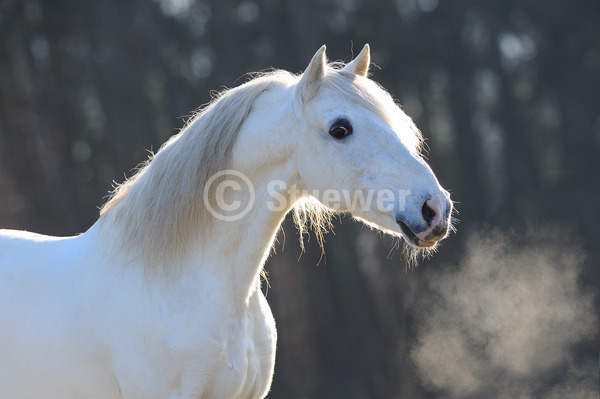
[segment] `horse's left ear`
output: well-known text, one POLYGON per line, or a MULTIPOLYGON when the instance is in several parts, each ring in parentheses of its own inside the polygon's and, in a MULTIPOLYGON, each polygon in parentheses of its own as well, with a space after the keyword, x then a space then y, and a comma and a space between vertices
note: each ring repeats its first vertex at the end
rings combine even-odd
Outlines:
POLYGON ((369 44, 366 44, 356 58, 344 67, 344 70, 349 71, 357 75, 365 77, 367 76, 368 71, 370 63, 370 48, 369 44))
POLYGON ((325 55, 326 47, 324 44, 314 55, 310 63, 304 72, 297 86, 296 91, 297 96, 301 103, 304 103, 312 98, 318 90, 322 79, 325 74, 326 64, 326 57, 325 55))

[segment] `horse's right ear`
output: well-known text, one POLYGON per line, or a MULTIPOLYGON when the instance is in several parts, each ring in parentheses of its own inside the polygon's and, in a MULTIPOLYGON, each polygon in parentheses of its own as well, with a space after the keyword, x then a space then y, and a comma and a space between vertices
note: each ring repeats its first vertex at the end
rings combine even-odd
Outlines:
POLYGON ((325 74, 326 64, 326 47, 324 44, 314 55, 310 63, 304 72, 296 88, 296 96, 298 101, 303 104, 312 98, 318 90, 322 79, 325 74))
POLYGON ((369 44, 365 44, 363 48, 357 57, 348 64, 344 69, 353 73, 359 76, 367 77, 370 63, 370 48, 369 44))

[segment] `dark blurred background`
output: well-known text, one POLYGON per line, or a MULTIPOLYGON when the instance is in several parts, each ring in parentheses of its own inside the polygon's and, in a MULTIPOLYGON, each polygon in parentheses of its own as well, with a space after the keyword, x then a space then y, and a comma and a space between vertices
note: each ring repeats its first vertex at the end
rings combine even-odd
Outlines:
MULTIPOLYGON (((585 323, 596 317, 599 301, 591 296, 600 283, 600 5, 597 0, 476 0, 286 0, 142 0, 54 1, 0 0, 0 227, 71 236, 92 226, 114 180, 119 182, 182 126, 193 110, 210 100, 210 92, 242 83, 245 73, 274 67, 300 73, 321 44, 327 44, 328 59, 348 61, 368 42, 372 49, 372 76, 395 96, 427 137, 428 160, 443 186, 451 191, 460 213, 457 233, 448 238, 434 257, 407 271, 403 256, 390 238, 382 237, 344 216, 336 224, 335 233, 326 237, 326 261, 319 262, 320 254, 313 237, 302 257, 293 225, 288 221, 267 267, 271 285, 267 294, 280 330, 272 398, 431 398, 445 396, 488 398, 503 397, 488 381, 463 392, 427 375, 413 353, 427 344, 418 337, 431 312, 421 304, 440 293, 433 282, 474 259, 470 248, 488 248, 478 240, 496 233, 509 236, 504 252, 535 254, 552 248, 576 258, 577 279, 560 278, 587 304, 572 309, 585 323), (591 313, 580 309, 591 304, 591 313)), ((510 367, 496 370, 504 379, 531 380, 524 398, 550 397, 542 386, 571 385, 560 378, 573 367, 590 380, 585 359, 598 359, 598 326, 594 320, 593 330, 566 338, 564 356, 550 364, 548 373, 514 374, 510 367)), ((475 342, 484 354, 495 333, 487 329, 484 340, 475 342)), ((518 269, 526 269, 531 257, 523 255, 518 269)), ((558 259, 550 270, 565 270, 558 259)), ((560 323, 552 328, 569 329, 560 323)))

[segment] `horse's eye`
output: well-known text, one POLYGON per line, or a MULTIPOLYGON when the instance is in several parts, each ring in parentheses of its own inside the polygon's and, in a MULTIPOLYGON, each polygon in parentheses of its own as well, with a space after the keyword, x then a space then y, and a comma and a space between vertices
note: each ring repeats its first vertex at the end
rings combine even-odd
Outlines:
POLYGON ((333 138, 337 139, 341 139, 351 134, 353 130, 352 131, 352 126, 348 120, 344 119, 339 119, 334 123, 329 131, 329 133, 333 138))

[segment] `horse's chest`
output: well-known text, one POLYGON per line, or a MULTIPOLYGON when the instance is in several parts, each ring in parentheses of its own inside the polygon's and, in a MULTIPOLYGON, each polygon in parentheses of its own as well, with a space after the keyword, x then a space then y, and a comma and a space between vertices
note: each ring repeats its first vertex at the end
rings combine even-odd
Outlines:
POLYGON ((179 356, 183 361, 180 373, 173 379, 173 391, 190 393, 192 397, 213 398, 260 399, 264 397, 268 391, 271 383, 275 356, 276 334, 273 317, 264 297, 260 292, 253 296, 246 312, 238 317, 225 321, 207 329, 200 340, 188 342, 188 347, 179 352, 179 356))
POLYGON ((273 360, 274 350, 269 349, 263 344, 246 340, 239 340, 233 344, 233 348, 227 348, 223 359, 215 373, 215 377, 207 387, 206 391, 202 397, 223 398, 260 398, 264 397, 269 388, 274 364, 273 360))
POLYGON ((270 386, 274 365, 276 337, 274 322, 269 309, 268 315, 257 311, 244 320, 235 320, 227 327, 227 338, 224 342, 225 346, 221 352, 221 358, 215 370, 215 377, 202 397, 227 398, 261 398, 265 396, 270 386))

